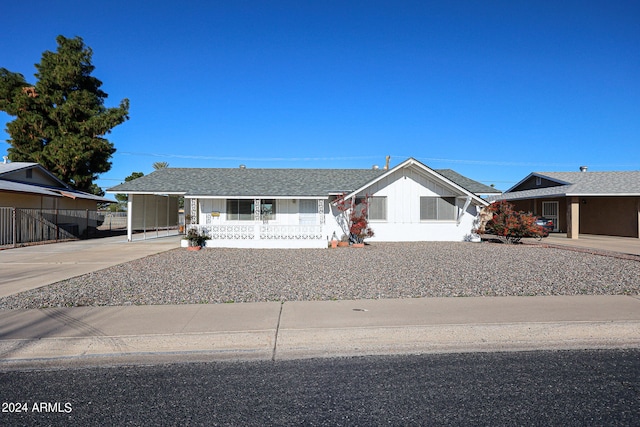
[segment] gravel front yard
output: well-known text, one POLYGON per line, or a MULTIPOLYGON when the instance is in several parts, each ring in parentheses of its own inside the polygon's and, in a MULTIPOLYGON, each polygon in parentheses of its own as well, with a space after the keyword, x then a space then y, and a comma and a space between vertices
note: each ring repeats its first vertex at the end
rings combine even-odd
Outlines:
POLYGON ((391 298, 485 296, 577 295, 582 294, 640 294, 640 262, 574 251, 527 245, 509 245, 490 243, 426 243, 374 243, 362 249, 357 248, 284 250, 205 249, 195 252, 178 249, 120 265, 37 289, 0 299, 0 309, 78 306, 217 303, 301 300, 366 299, 391 298))

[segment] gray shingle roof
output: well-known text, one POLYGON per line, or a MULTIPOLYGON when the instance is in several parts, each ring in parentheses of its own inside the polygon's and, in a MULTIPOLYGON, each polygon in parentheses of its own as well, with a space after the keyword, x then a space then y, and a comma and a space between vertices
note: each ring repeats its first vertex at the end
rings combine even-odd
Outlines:
POLYGON ((633 194, 640 195, 640 171, 619 171, 615 172, 551 172, 537 173, 537 175, 564 182, 571 184, 568 194, 574 195, 622 194, 633 194))
POLYGON ((497 194, 502 192, 494 188, 468 178, 450 169, 436 169, 435 171, 451 181, 455 183, 469 191, 475 194, 497 194))
POLYGON ((539 188, 520 191, 508 191, 498 196, 493 196, 488 199, 493 200, 503 199, 508 200, 549 197, 586 196, 640 196, 640 171, 616 171, 614 172, 536 172, 529 175, 542 177, 564 184, 559 186, 539 188))
POLYGON ((326 196, 331 193, 335 193, 352 191, 384 173, 384 170, 353 169, 273 169, 207 168, 163 168, 143 177, 109 188, 108 192, 129 192, 184 193, 188 195, 201 196, 206 195, 227 197, 260 196, 282 197, 287 196, 307 197, 326 196))
MULTIPOLYGON (((258 196, 263 197, 325 197, 330 194, 355 191, 388 171, 383 169, 280 169, 201 168, 163 168, 150 174, 108 189, 109 192, 138 193, 175 193, 193 196, 242 197, 258 196)), ((497 192, 493 188, 467 178, 449 169, 435 171, 473 193, 485 194, 497 192)))

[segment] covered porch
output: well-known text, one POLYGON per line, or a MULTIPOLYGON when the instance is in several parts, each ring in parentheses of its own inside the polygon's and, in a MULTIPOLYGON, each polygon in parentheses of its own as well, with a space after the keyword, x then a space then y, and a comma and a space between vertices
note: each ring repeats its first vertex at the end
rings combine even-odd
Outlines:
MULTIPOLYGON (((226 198, 204 197, 190 198, 186 197, 185 202, 186 222, 185 226, 186 232, 193 229, 207 237, 205 247, 250 248, 326 248, 334 229, 327 225, 326 211, 330 211, 327 200, 315 198, 226 198)), ((187 246, 189 242, 183 241, 181 246, 187 246)))

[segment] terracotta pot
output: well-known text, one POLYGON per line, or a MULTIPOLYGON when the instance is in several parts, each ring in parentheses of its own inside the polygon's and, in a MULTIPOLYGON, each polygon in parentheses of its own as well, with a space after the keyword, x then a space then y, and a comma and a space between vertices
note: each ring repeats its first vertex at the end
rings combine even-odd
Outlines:
POLYGON ((347 247, 349 246, 349 242, 347 242, 341 241, 337 243, 338 247, 347 247))
POLYGON ((189 246, 188 245, 187 250, 192 251, 198 251, 202 248, 199 246, 189 246))
POLYGON ((335 240, 331 240, 331 248, 335 248, 337 247, 337 243, 339 243, 335 240))
POLYGON ((364 248, 364 243, 354 243, 352 246, 352 247, 357 248, 364 248))

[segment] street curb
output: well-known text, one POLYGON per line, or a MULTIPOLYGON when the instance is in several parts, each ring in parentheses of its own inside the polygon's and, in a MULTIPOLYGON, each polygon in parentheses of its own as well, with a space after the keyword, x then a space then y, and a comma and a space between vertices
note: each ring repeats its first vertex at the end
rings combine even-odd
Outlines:
POLYGON ((418 354, 511 351, 640 348, 640 321, 533 322, 498 324, 461 324, 416 326, 292 329, 280 329, 276 344, 274 330, 120 336, 76 337, 0 340, 0 370, 66 365, 98 365, 120 363, 145 364, 154 359, 169 361, 230 361, 253 360, 270 361, 315 358, 418 354))

